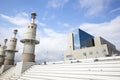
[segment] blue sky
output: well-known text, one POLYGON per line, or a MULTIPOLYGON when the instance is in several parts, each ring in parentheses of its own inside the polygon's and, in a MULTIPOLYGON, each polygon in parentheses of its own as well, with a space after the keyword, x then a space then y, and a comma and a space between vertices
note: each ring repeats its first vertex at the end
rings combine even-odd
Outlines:
POLYGON ((41 41, 40 45, 36 46, 36 53, 37 57, 36 59, 37 61, 46 59, 49 61, 58 60, 62 60, 63 58, 63 53, 66 51, 67 47, 67 34, 73 30, 73 29, 80 28, 85 31, 95 36, 101 36, 116 45, 117 49, 119 49, 120 51, 120 38, 119 40, 120 34, 120 0, 0 0, 0 25, 1 23, 0 30, 0 37, 1 35, 0 43, 3 44, 4 37, 5 38, 11 38, 12 34, 12 30, 17 29, 19 30, 17 37, 18 37, 18 41, 18 45, 17 49, 19 49, 19 53, 17 53, 16 58, 19 62, 20 58, 17 56, 20 56, 22 52, 22 47, 20 46, 23 46, 19 41, 21 38, 22 40, 27 24, 30 20, 30 13, 32 12, 36 12, 37 14, 36 22, 38 26, 37 38, 41 41))

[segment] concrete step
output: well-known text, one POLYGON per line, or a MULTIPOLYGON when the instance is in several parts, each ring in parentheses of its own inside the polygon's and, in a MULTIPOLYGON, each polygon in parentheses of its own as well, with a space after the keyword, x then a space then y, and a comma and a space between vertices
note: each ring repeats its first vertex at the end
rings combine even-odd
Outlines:
POLYGON ((0 75, 0 79, 9 79, 14 73, 14 71, 15 67, 12 67, 6 71, 2 74, 0 75))
POLYGON ((73 64, 75 65, 71 64, 66 65, 68 64, 64 65, 61 65, 63 64, 59 65, 55 64, 56 65, 38 65, 33 67, 40 68, 46 68, 57 67, 62 68, 60 67, 64 68, 62 67, 68 67, 68 68, 72 67, 76 67, 77 69, 77 67, 84 68, 88 68, 93 67, 91 68, 96 67, 100 68, 99 67, 101 68, 102 67, 112 68, 110 67, 115 68, 120 67, 120 63, 118 64, 95 64, 89 65, 85 64, 87 65, 77 64, 73 64))
POLYGON ((58 64, 60 63, 55 64, 57 63, 51 64, 53 63, 49 63, 46 65, 34 65, 32 66, 23 73, 20 77, 18 76, 13 75, 14 73, 9 69, 5 74, 4 72, 4 76, 6 75, 7 76, 11 76, 9 77, 5 77, 1 78, 1 79, 8 80, 120 80, 120 62, 119 60, 115 61, 117 60, 114 61, 102 62, 97 61, 99 62, 93 62, 85 63, 75 62, 75 61, 72 63, 68 62, 70 63, 62 63, 58 64))
POLYGON ((49 62, 46 64, 52 65, 53 64, 62 65, 60 64, 65 65, 72 64, 72 62, 75 64, 87 65, 85 64, 89 65, 96 64, 116 64, 120 63, 120 60, 116 61, 105 61, 101 62, 99 61, 95 62, 91 62, 85 63, 87 62, 82 62, 75 60, 77 61, 72 61, 60 63, 51 62, 53 63, 49 62), (66 64, 63 64, 64 63, 66 64))
POLYGON ((56 64, 40 65, 34 65, 29 69, 23 73, 19 80, 25 79, 26 80, 41 80, 39 79, 44 80, 120 80, 120 61, 115 61, 117 62, 112 61, 111 63, 109 62, 102 62, 86 63, 74 63, 56 64))
POLYGON ((39 68, 34 68, 29 71, 40 71, 38 70, 47 71, 98 71, 111 72, 120 72, 120 68, 41 68, 37 69, 39 68))
POLYGON ((50 73, 59 74, 73 74, 80 75, 84 74, 91 75, 98 75, 111 76, 120 76, 120 72, 110 72, 96 71, 43 71, 37 70, 39 71, 29 71, 29 73, 33 73, 37 74, 41 73, 46 74, 52 74, 50 73))
POLYGON ((50 76, 38 76, 40 77, 25 75, 27 76, 23 76, 18 80, 91 80, 89 79, 83 79, 81 78, 82 79, 78 78, 80 79, 75 78, 63 77, 50 76))
POLYGON ((20 78, 20 76, 14 75, 12 76, 8 79, 13 80, 18 80, 16 79, 20 78))
MULTIPOLYGON (((36 79, 39 78, 37 79, 46 78, 59 80, 57 79, 60 78, 68 78, 65 80, 69 79, 67 80, 72 79, 72 80, 76 79, 80 79, 78 80, 82 79, 95 80, 119 80, 120 79, 119 75, 118 77, 108 76, 104 76, 98 75, 100 76, 96 75, 89 75, 83 74, 85 75, 81 75, 71 74, 73 75, 67 74, 51 74, 53 73, 49 74, 39 73, 40 74, 36 73, 38 74, 33 73, 35 74, 32 73, 28 73, 30 74, 25 74, 21 77, 27 77, 36 79)), ((64 79, 60 79, 62 80, 64 79)))

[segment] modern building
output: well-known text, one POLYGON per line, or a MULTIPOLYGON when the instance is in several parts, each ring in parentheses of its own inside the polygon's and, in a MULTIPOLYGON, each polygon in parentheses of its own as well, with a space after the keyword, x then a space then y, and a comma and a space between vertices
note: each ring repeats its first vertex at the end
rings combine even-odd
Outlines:
POLYGON ((116 45, 114 45, 101 37, 95 37, 80 29, 77 29, 75 30, 71 33, 68 35, 68 48, 65 54, 64 55, 64 60, 74 60, 79 59, 94 58, 103 57, 116 55, 120 55, 120 51, 117 50, 115 46, 116 45))

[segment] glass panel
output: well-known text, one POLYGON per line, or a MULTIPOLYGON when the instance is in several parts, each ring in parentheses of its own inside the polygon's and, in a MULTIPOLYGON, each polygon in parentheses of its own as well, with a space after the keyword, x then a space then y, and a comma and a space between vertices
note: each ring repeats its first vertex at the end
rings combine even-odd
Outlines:
POLYGON ((79 34, 79 30, 75 30, 74 32, 73 30, 73 44, 74 42, 73 46, 74 50, 79 49, 80 49, 80 39, 79 34))
POLYGON ((79 29, 77 29, 73 31, 73 46, 74 50, 79 49, 86 47, 90 47, 95 45, 94 44, 93 36, 79 29))

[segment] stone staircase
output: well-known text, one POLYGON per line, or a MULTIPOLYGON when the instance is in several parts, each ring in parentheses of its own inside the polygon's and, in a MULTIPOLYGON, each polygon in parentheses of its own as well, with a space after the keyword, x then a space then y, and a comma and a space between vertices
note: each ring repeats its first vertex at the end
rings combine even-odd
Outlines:
POLYGON ((120 61, 111 61, 107 62, 100 62, 84 63, 71 63, 57 64, 41 65, 35 65, 30 68, 30 69, 23 73, 19 79, 17 80, 120 80, 120 61))
POLYGON ((2 74, 0 76, 0 80, 120 80, 120 57, 114 57, 116 58, 111 57, 113 58, 101 58, 97 60, 93 59, 89 60, 88 58, 88 61, 84 60, 75 60, 69 61, 63 62, 65 61, 59 62, 50 62, 45 65, 44 64, 38 65, 34 65, 29 68, 19 76, 18 76, 14 74, 14 73, 18 70, 14 68, 16 67, 12 67, 6 71, 2 74))
POLYGON ((0 76, 0 80, 11 80, 9 78, 13 76, 14 75, 15 67, 15 66, 12 67, 7 70, 2 74, 0 76))

